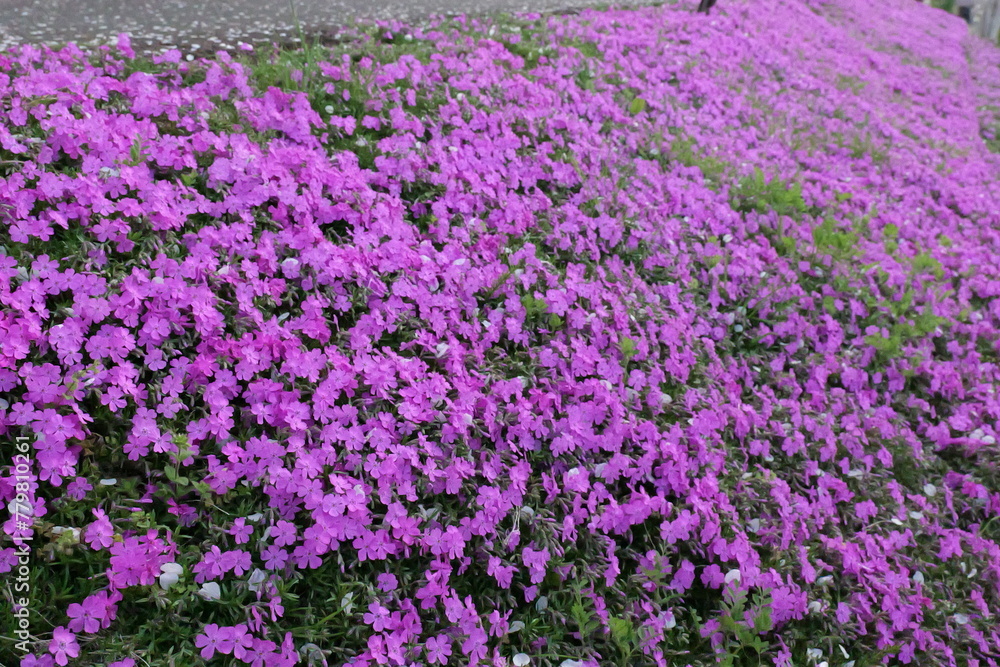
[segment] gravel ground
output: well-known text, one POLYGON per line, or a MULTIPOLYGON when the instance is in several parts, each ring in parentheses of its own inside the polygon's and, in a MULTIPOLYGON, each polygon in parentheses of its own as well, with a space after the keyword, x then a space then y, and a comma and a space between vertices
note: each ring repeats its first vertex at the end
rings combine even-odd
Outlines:
MULTIPOLYGON (((194 54, 210 53, 220 48, 234 48, 240 41, 253 42, 265 41, 294 42, 298 36, 290 0, 43 0, 0 0, 0 49, 23 43, 58 44, 72 41, 81 44, 112 41, 118 33, 130 33, 135 51, 148 54, 175 47, 194 54)), ((542 12, 588 6, 595 3, 577 0, 397 0, 373 2, 362 0, 295 0, 295 11, 304 30, 310 33, 334 33, 337 27, 347 25, 358 19, 392 19, 416 21, 433 14, 478 13, 493 11, 525 11, 542 12)))

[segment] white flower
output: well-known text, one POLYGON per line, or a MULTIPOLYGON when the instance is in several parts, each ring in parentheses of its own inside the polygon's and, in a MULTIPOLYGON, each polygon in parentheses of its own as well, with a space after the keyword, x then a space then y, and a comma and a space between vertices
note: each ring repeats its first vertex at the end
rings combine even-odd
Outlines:
POLYGON ((160 587, 167 590, 178 582, 183 571, 183 567, 179 564, 175 562, 163 563, 160 568, 161 572, 159 579, 160 587))
POLYGON ((525 624, 521 621, 515 621, 510 624, 508 631, 511 634, 516 633, 525 628, 525 624))
POLYGON ((583 667, 583 662, 581 661, 571 659, 567 659, 560 663, 560 667, 583 667))
POLYGON ((817 648, 808 648, 806 652, 806 657, 809 662, 814 662, 818 660, 822 657, 822 653, 821 649, 817 648))
POLYGON ((725 576, 724 582, 728 584, 734 581, 738 583, 741 581, 741 572, 737 569, 731 569, 725 576))
POLYGON ((179 563, 173 562, 169 562, 161 565, 160 569, 162 573, 170 573, 179 574, 183 573, 183 567, 179 563))
POLYGON ((531 507, 527 506, 523 506, 520 510, 521 514, 522 514, 529 518, 529 519, 533 517, 535 513, 531 507))
POLYGON ((815 582, 820 586, 825 587, 831 584, 833 580, 833 575, 826 575, 818 578, 815 582))
POLYGON ((958 613, 953 616, 953 620, 960 625, 966 625, 969 621, 969 617, 964 614, 958 613))
POLYGON ((808 610, 810 613, 819 614, 822 610, 822 602, 815 600, 808 604, 808 610))
POLYGON ((202 598, 208 601, 215 601, 220 599, 221 595, 221 590, 219 584, 215 582, 208 582, 203 584, 198 593, 202 598))
POLYGON ((913 581, 919 584, 923 584, 925 580, 924 576, 921 572, 917 571, 911 576, 913 581))
POLYGON ((324 110, 327 114, 331 114, 332 115, 334 111, 334 107, 331 105, 326 105, 324 110))
POLYGON ((665 612, 662 616, 666 617, 664 621, 664 629, 671 629, 675 628, 677 624, 675 616, 672 612, 665 612))
POLYGON ((158 579, 161 589, 168 590, 179 581, 179 575, 174 573, 162 573, 158 579))
POLYGON ((99 480, 99 485, 104 486, 112 486, 118 483, 116 478, 107 478, 99 480))
POLYGON ((548 600, 547 596, 542 596, 537 599, 535 606, 537 611, 541 612, 548 608, 548 600))
POLYGON ((70 542, 75 544, 79 543, 80 529, 72 527, 55 526, 51 530, 52 534, 61 536, 67 532, 70 536, 70 542))
POLYGON ((910 518, 915 520, 919 520, 923 518, 923 513, 918 511, 910 511, 909 514, 910 518))
POLYGON ((842 645, 838 645, 838 647, 842 653, 845 659, 848 659, 850 656, 848 652, 844 646, 842 645))
POLYGON ((936 487, 932 484, 928 483, 923 486, 923 491, 926 496, 933 497, 936 493, 936 487))
POLYGON ((440 360, 447 352, 449 348, 449 344, 442 342, 437 345, 435 349, 435 357, 440 360))
POLYGON ((267 576, 265 572, 259 568, 255 568, 248 579, 249 589, 253 592, 257 592, 260 590, 262 583, 266 580, 267 576))
POLYGON ((747 528, 750 532, 755 533, 759 531, 761 523, 759 518, 754 518, 749 521, 747 528))
POLYGON ((519 653, 514 655, 512 660, 513 664, 517 667, 524 667, 530 664, 530 658, 527 654, 523 653, 519 653))
POLYGON ((8 511, 12 516, 25 517, 33 517, 33 508, 30 503, 24 502, 19 502, 15 499, 8 503, 8 511))

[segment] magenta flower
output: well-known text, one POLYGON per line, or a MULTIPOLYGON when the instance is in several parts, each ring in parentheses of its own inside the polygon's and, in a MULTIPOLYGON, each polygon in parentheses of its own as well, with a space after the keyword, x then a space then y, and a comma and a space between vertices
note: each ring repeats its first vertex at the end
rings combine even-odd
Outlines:
POLYGON ((275 545, 280 546, 290 546, 294 544, 297 538, 295 525, 288 521, 280 520, 270 529, 270 535, 273 540, 275 545))
POLYGON ((208 660, 212 658, 217 650, 221 653, 228 653, 232 651, 231 628, 221 628, 216 624, 209 624, 203 627, 203 633, 196 636, 195 641, 195 646, 202 649, 199 653, 203 659, 208 660))
POLYGON ((229 531, 234 537, 235 544, 246 544, 249 540, 250 536, 253 532, 253 528, 246 524, 246 520, 241 517, 235 520, 229 531))
POLYGON ((424 645, 427 653, 427 660, 432 663, 445 665, 448 661, 448 657, 452 654, 451 641, 446 635, 438 635, 427 639, 424 645))
POLYGON ((261 552, 261 557, 264 561, 264 566, 270 570, 277 570, 282 568, 288 560, 288 555, 285 550, 271 544, 261 552))
POLYGON ((390 573, 383 573, 378 575, 377 580, 379 589, 385 592, 390 592, 397 589, 398 583, 396 576, 390 573))
POLYGON ((109 548, 114 542, 113 538, 114 530, 110 521, 103 511, 95 508, 92 512, 96 519, 85 528, 84 533, 84 540, 90 545, 92 549, 109 548))
POLYGON ((76 640, 75 635, 64 627, 60 626, 53 629, 53 636, 49 643, 48 650, 54 657, 55 661, 58 665, 67 665, 70 658, 76 658, 79 654, 80 648, 76 640))
POLYGON ((67 613, 71 620, 68 625, 69 629, 74 632, 80 632, 95 633, 100 629, 108 611, 108 602, 106 592, 102 597, 100 593, 88 597, 81 603, 74 603, 69 605, 67 613))

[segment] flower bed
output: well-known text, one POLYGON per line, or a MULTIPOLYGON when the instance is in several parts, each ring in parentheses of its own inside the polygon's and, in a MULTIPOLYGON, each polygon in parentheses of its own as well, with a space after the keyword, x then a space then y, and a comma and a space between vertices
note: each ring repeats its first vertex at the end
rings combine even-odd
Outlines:
MULTIPOLYGON (((0 57, 0 215, 4 216, 0 262, 0 425, 13 448, 0 496, 9 506, 0 570, 17 573, 28 536, 31 634, 0 649, 23 665, 528 665, 889 664, 996 665, 1000 655, 1000 452, 997 448, 1000 212, 996 127, 1000 126, 1000 53, 968 36, 963 23, 911 0, 886 1, 876 16, 858 0, 732 1, 705 18, 680 5, 562 16, 440 21, 424 31, 388 23, 334 49, 185 62, 176 51, 149 62, 133 57, 126 39, 97 53, 25 47, 0 57)), ((17 638, 18 618, 8 615, 4 634, 17 638)))

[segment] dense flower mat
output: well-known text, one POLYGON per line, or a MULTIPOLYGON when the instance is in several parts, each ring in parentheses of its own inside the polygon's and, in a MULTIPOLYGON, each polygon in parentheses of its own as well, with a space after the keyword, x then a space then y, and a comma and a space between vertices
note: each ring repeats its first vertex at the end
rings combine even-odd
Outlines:
POLYGON ((0 663, 28 665, 564 665, 997 665, 1000 660, 1000 451, 997 446, 1000 261, 1000 52, 968 35, 962 21, 911 0, 775 2, 730 0, 706 18, 684 4, 563 16, 441 21, 426 31, 386 24, 334 49, 186 61, 175 51, 149 62, 133 57, 126 39, 100 51, 20 49, 0 57, 0 384, 6 519, 0 571, 19 572, 17 537, 30 534, 30 638, 18 643, 16 616, 4 614, 0 663))

